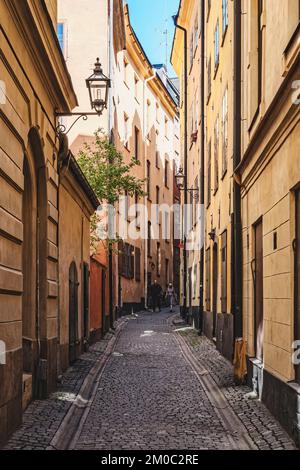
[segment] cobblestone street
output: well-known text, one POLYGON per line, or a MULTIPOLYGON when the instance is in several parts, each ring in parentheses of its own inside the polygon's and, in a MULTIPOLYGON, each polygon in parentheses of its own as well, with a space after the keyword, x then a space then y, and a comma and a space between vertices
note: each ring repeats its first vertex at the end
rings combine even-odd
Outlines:
POLYGON ((45 401, 32 403, 24 415, 24 423, 7 444, 6 449, 44 449, 63 448, 59 439, 68 431, 70 437, 65 447, 78 449, 133 450, 142 449, 151 450, 162 449, 294 449, 294 444, 261 402, 244 397, 250 390, 247 386, 236 387, 232 378, 232 367, 216 350, 213 344, 190 328, 183 328, 181 332, 176 331, 169 313, 163 312, 159 314, 146 313, 121 320, 116 334, 92 347, 64 376, 58 392, 45 401), (91 384, 90 394, 87 400, 82 391, 85 382, 91 384), (82 411, 75 424, 73 413, 74 404, 82 411), (104 349, 111 340, 116 340, 106 355, 104 349), (106 357, 102 367, 98 367, 100 361, 106 357))

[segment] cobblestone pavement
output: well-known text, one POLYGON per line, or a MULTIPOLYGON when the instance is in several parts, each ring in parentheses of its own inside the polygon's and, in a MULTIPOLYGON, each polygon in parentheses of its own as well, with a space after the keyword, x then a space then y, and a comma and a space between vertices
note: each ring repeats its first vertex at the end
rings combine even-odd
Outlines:
MULTIPOLYGON (((168 312, 157 314, 145 313, 129 319, 121 334, 96 386, 92 400, 80 424, 74 431, 74 448, 106 450, 131 449, 161 450, 168 449, 238 449, 240 437, 222 417, 220 412, 203 386, 195 368, 184 357, 168 312)), ((232 366, 216 350, 212 343, 189 329, 180 331, 180 336, 188 344, 197 360, 210 374, 228 402, 230 411, 241 424, 246 433, 250 449, 293 449, 294 445, 275 419, 270 414, 263 404, 246 398, 249 388, 235 386, 232 377, 232 366)), ((33 402, 25 413, 23 426, 11 437, 6 449, 32 448, 36 449, 48 447, 81 387, 84 379, 93 365, 103 354, 105 342, 100 342, 81 358, 65 375, 59 391, 44 402, 33 402)))

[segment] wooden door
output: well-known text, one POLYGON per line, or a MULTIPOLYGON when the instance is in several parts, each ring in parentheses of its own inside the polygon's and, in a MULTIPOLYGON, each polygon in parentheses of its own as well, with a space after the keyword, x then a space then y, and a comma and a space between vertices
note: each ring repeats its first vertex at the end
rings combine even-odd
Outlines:
POLYGON ((88 264, 84 263, 83 270, 83 318, 84 339, 88 341, 89 337, 89 290, 90 292, 89 285, 89 281, 90 273, 88 264))
POLYGON ((218 290, 218 247, 217 243, 215 243, 213 249, 213 337, 216 337, 217 320, 218 290))
POLYGON ((101 301, 102 321, 102 333, 103 335, 106 331, 106 272, 103 268, 102 270, 102 274, 101 297, 101 301))
MULTIPOLYGON (((295 341, 300 340, 300 189, 296 193, 296 234, 295 257, 295 316, 295 341)), ((300 384, 300 364, 295 364, 295 373, 296 381, 300 384)))
POLYGON ((254 226, 255 234, 255 306, 254 304, 255 312, 255 348, 256 358, 262 361, 263 359, 264 320, 263 307, 263 228, 262 221, 261 221, 254 226))
POLYGON ((77 356, 78 334, 78 280, 76 264, 73 261, 69 270, 69 359, 70 365, 76 360, 77 356))

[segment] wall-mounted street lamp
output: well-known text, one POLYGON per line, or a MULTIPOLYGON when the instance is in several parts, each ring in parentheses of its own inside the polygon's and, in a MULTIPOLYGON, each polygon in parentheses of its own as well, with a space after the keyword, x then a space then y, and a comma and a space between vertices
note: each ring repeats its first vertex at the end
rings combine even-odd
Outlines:
POLYGON ((180 191, 186 191, 186 192, 191 194, 194 199, 199 199, 199 188, 187 188, 185 184, 186 179, 186 175, 185 175, 182 167, 181 166, 178 170, 178 173, 175 175, 176 183, 180 191))
POLYGON ((56 129, 58 137, 63 134, 67 135, 72 128, 79 119, 87 120, 89 116, 100 116, 107 107, 109 90, 111 86, 111 81, 108 77, 104 75, 101 64, 97 57, 93 73, 90 77, 86 79, 86 85, 88 89, 89 93, 91 108, 95 112, 61 113, 56 113, 56 117, 60 117, 77 116, 77 119, 73 123, 67 131, 66 127, 62 124, 59 124, 56 129))

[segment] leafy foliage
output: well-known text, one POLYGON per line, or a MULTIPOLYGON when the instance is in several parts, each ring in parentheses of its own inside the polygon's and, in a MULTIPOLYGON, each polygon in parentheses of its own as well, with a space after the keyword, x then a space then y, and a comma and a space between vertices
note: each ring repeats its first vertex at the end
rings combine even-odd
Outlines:
POLYGON ((84 150, 80 152, 77 161, 98 198, 101 203, 107 203, 113 205, 119 200, 120 195, 127 193, 130 197, 135 195, 142 196, 145 194, 143 187, 144 180, 139 179, 132 174, 132 170, 141 163, 132 157, 129 163, 125 163, 123 154, 117 151, 113 144, 98 130, 95 134, 95 142, 93 146, 86 144, 84 150))

